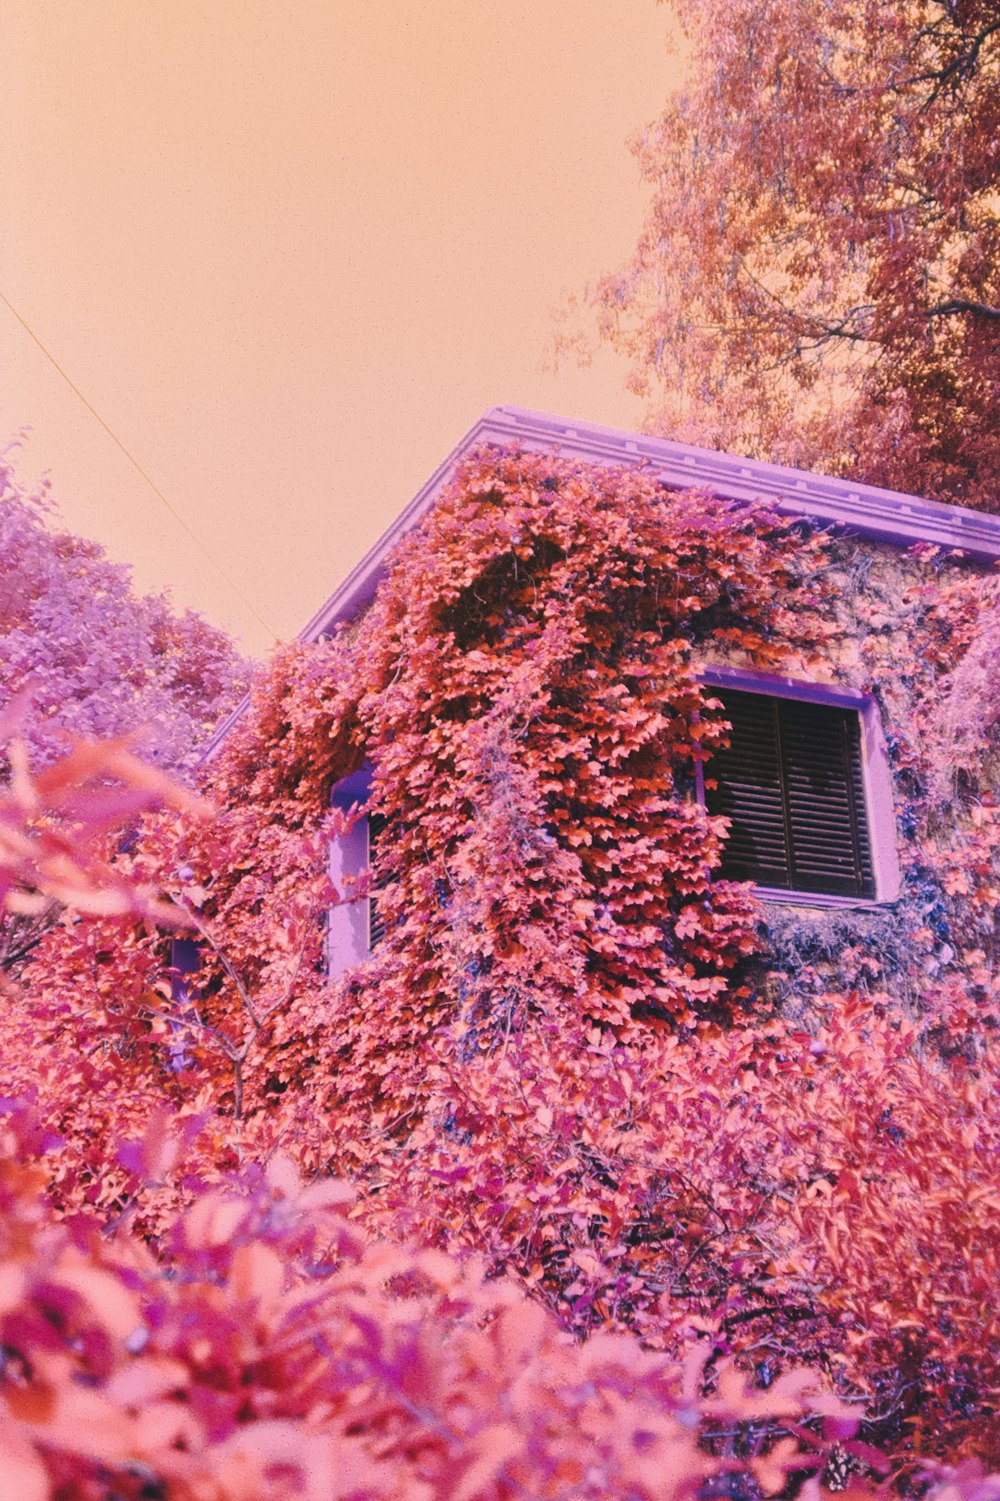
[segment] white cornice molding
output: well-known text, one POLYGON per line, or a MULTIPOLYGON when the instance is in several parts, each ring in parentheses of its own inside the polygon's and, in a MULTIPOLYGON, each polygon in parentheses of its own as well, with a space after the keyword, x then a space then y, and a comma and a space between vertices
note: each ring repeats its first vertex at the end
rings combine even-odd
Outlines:
POLYGON ((622 464, 645 462, 655 474, 671 487, 699 486, 730 500, 766 499, 785 514, 805 517, 852 530, 857 534, 908 546, 923 542, 963 552, 982 561, 1000 560, 1000 516, 847 480, 817 474, 613 428, 573 422, 513 406, 489 410, 477 426, 507 444, 522 436, 527 446, 553 448, 564 454, 622 464))

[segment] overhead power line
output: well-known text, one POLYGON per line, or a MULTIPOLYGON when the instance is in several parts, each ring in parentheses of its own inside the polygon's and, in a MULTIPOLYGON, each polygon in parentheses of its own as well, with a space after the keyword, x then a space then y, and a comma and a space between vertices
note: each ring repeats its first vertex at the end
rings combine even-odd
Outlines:
POLYGON ((236 596, 274 641, 278 640, 277 634, 260 615, 254 606, 144 468, 108 424, 3 292, 0 289, 0 299, 25 331, 161 502, 236 596))

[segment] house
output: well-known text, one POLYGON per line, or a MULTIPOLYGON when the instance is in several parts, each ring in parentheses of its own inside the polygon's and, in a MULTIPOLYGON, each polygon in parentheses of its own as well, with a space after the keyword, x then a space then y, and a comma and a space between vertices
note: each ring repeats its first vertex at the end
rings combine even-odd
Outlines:
MULTIPOLYGON (((732 746, 717 758, 714 770, 720 786, 709 794, 709 807, 733 821, 724 870, 736 879, 751 880, 769 901, 833 908, 892 902, 899 894, 900 872, 885 733, 874 696, 850 685, 830 686, 730 668, 707 668, 704 679, 717 689, 732 725, 732 746)), ((695 448, 666 440, 561 419, 511 406, 488 410, 447 457, 390 528, 345 579, 302 631, 302 639, 314 642, 357 617, 368 607, 399 541, 428 513, 464 458, 484 445, 514 446, 528 452, 551 453, 597 465, 640 465, 671 490, 695 486, 732 501, 764 500, 782 515, 802 518, 880 548, 934 547, 986 566, 1000 560, 1000 518, 878 488, 695 448)), ((380 935, 375 903, 345 903, 330 914, 330 966, 335 973, 361 960, 380 935)), ((331 851, 331 876, 338 887, 360 877, 369 865, 369 821, 361 820, 331 851)), ((344 808, 367 802, 371 769, 366 765, 336 784, 333 801, 344 808)))
POLYGON ((853 1390, 876 1392, 896 1447, 919 1403, 915 1445, 959 1422, 996 1423, 995 1230, 982 1207, 995 1197, 1000 873, 1000 519, 877 489, 504 407, 486 414, 291 646, 278 653, 212 766, 217 826, 180 832, 222 952, 200 991, 210 1022, 252 1039, 245 1076, 221 1083, 223 1106, 243 1102, 267 1154, 287 1145, 306 1170, 352 1176, 378 1225, 473 1251, 519 1275, 581 1335, 610 1321, 671 1352, 697 1328, 767 1385, 781 1366, 821 1360, 853 1390), (322 951, 326 849, 337 892, 322 951))
MULTIPOLYGON (((752 884, 767 904, 822 910, 876 911, 896 901, 902 890, 897 821, 887 737, 899 729, 885 722, 887 694, 872 692, 870 667, 856 661, 852 671, 787 674, 729 662, 716 652, 699 670, 731 726, 729 746, 719 748, 708 764, 696 758, 693 797, 730 822, 721 875, 752 884)), ((301 632, 303 642, 320 642, 365 617, 400 545, 430 513, 469 456, 491 450, 553 456, 600 472, 618 466, 633 469, 666 493, 706 492, 727 504, 763 504, 776 514, 848 543, 866 563, 911 559, 913 550, 982 577, 1000 560, 1000 517, 872 487, 504 405, 485 413, 301 632)), ((329 913, 329 971, 334 977, 363 961, 384 934, 376 896, 343 903, 329 913)), ((365 815, 331 847, 330 874, 336 888, 348 896, 369 870, 375 822, 365 815)), ((373 770, 367 759, 336 781, 330 793, 335 807, 365 809, 373 770)), ((217 732, 215 750, 242 712, 242 708, 217 732)))

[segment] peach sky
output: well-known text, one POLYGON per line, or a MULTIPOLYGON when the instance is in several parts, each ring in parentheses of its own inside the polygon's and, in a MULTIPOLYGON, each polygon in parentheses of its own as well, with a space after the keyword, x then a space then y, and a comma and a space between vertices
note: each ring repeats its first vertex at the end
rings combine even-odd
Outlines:
POLYGON ((294 635, 485 407, 506 402, 627 427, 642 418, 619 363, 604 355, 590 370, 542 368, 560 300, 628 254, 644 205, 625 137, 658 113, 676 67, 667 50, 669 16, 651 0, 533 0, 500 4, 463 0, 4 0, 0 21, 4 145, 0 158, 0 288, 205 545, 207 559, 0 303, 0 440, 28 423, 34 431, 18 467, 26 480, 49 468, 64 522, 133 564, 141 588, 164 588, 235 633, 252 653, 294 635))

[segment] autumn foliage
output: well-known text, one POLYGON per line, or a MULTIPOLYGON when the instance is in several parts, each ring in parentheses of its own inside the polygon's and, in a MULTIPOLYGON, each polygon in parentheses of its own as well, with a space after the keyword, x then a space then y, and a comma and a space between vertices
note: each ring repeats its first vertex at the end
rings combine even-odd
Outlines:
MULTIPOLYGON (((47 486, 32 494, 18 479, 10 447, 0 453, 0 708, 19 704, 18 733, 27 757, 36 769, 56 759, 81 738, 117 739, 132 734, 131 750, 148 762, 190 780, 202 743, 221 715, 234 706, 249 682, 249 668, 226 635, 192 612, 176 613, 164 596, 137 596, 127 567, 111 561, 97 544, 59 529, 47 486)), ((57 910, 53 903, 35 902, 30 911, 23 905, 0 920, 0 971, 16 970, 33 950, 57 910)))
POLYGON ((0 690, 4 705, 20 693, 25 695, 20 733, 35 764, 55 759, 77 738, 112 738, 142 732, 145 758, 163 767, 190 774, 203 741, 223 714, 237 702, 249 679, 249 664, 240 658, 228 636, 191 611, 176 613, 165 596, 137 596, 128 567, 109 560, 100 545, 60 529, 47 487, 33 494, 19 481, 10 448, 0 451, 0 551, 4 569, 0 585, 0 690))
POLYGON ((997 399, 1000 380, 1000 153, 1000 13, 994 0, 673 0, 670 9, 685 29, 688 64, 685 82, 670 95, 662 115, 636 136, 634 150, 651 199, 646 221, 630 263, 597 284, 590 299, 604 337, 631 359, 633 387, 649 397, 648 422, 665 435, 996 511, 1000 492, 997 399))
MULTIPOLYGON (((46 1161, 53 1204, 131 1225, 185 1265, 176 1221, 245 1165, 289 1157, 306 1181, 349 1178, 358 1188, 349 1226, 398 1250, 342 1250, 333 1288, 363 1285, 373 1349, 419 1293, 422 1320, 459 1317, 437 1376, 450 1416, 371 1396, 374 1427, 345 1430, 327 1386, 281 1417, 320 1413, 323 1442, 357 1437, 377 1457, 436 1494, 674 1495, 660 1460, 645 1471, 635 1455, 676 1442, 681 1491, 712 1454, 732 1470, 779 1452, 766 1404, 809 1393, 794 1371, 822 1372, 830 1402, 861 1401, 865 1423, 825 1471, 863 1487, 880 1450, 902 1484, 915 1483, 918 1455, 1000 1464, 998 1278, 997 903, 997 695, 989 673, 1000 603, 996 579, 958 560, 832 541, 756 507, 664 490, 651 475, 489 450, 469 461, 431 515, 404 541, 370 609, 331 641, 285 649, 206 773, 219 816, 161 813, 115 871, 157 886, 201 938, 201 971, 180 977, 155 929, 96 920, 50 936, 3 1016, 4 1088, 34 1095, 41 1125, 63 1139, 46 1161), (761 910, 748 890, 714 875, 725 830, 695 796, 727 725, 699 670, 712 663, 860 687, 882 702, 892 763, 904 890, 893 906, 854 911, 761 910), (330 981, 324 968, 323 915, 330 901, 364 899, 367 887, 330 891, 323 850, 345 823, 329 795, 366 758, 374 768, 372 805, 389 820, 379 857, 386 939, 367 962, 330 981), (168 1104, 178 1112, 188 1168, 140 1173, 119 1147, 168 1104), (453 1261, 406 1261, 410 1244, 476 1257, 488 1279, 474 1294, 453 1261), (560 1469, 571 1429, 599 1447, 593 1470, 560 1469), (449 1464, 474 1465, 465 1424, 493 1426, 475 1482, 449 1464), (500 1356, 494 1294, 522 1335, 500 1356), (648 1399, 661 1414, 646 1440, 627 1414, 648 1399), (715 1400, 738 1404, 710 1439, 715 1400), (552 1394, 573 1388, 573 1419, 552 1394)), ((229 1249, 220 1249, 214 1299, 230 1297, 229 1249)), ((784 1475, 755 1473, 764 1494, 783 1491, 784 1475)))
MULTIPOLYGON (((860 1413, 835 1396, 817 1373, 800 1368, 755 1392, 730 1364, 716 1372, 705 1394, 705 1351, 693 1350, 685 1368, 643 1350, 635 1339, 604 1334, 580 1346, 509 1281, 485 1281, 480 1268, 437 1253, 366 1242, 349 1215, 351 1191, 333 1179, 305 1186, 287 1160, 244 1178, 228 1192, 206 1191, 172 1227, 157 1261, 135 1237, 102 1238, 96 1225, 54 1224, 33 1192, 32 1174, 11 1162, 38 1149, 28 1120, 18 1115, 5 1119, 0 1180, 0 1256, 5 1294, 0 1319, 5 1355, 0 1444, 5 1494, 26 1501, 167 1497, 174 1501, 329 1501, 334 1498, 684 1497, 711 1483, 753 1484, 768 1496, 784 1490, 789 1477, 819 1476, 837 1452, 882 1464, 855 1436, 860 1413), (738 1458, 730 1441, 744 1435, 738 1458)), ((960 1501, 994 1501, 997 1484, 970 1466, 957 1476, 960 1501)), ((154 1130, 129 1156, 161 1164, 168 1141, 154 1130)))
MULTIPOLYGON (((844 1467, 883 1475, 887 1462, 857 1435, 862 1415, 813 1370, 796 1367, 756 1387, 714 1345, 690 1339, 683 1363, 646 1350, 629 1335, 597 1334, 581 1346, 509 1280, 484 1280, 482 1264, 388 1242, 368 1244, 354 1221, 352 1190, 327 1176, 307 1185, 287 1158, 247 1169, 223 1190, 187 1184, 188 1210, 164 1226, 154 1248, 126 1230, 143 1197, 179 1171, 203 1122, 189 1118, 173 1131, 159 1111, 139 1139, 117 1146, 129 1196, 111 1226, 78 1215, 57 1221, 41 1196, 45 1153, 59 1150, 27 1108, 0 1108, 0 1333, 4 1354, 0 1395, 0 1488, 18 1501, 169 1497, 176 1501, 327 1501, 332 1498, 620 1497, 779 1495, 805 1482, 815 1499, 843 1488, 844 1467)), ((45 860, 54 839, 77 873, 78 904, 99 913, 128 890, 120 874, 95 857, 116 797, 121 817, 161 801, 204 818, 189 796, 119 751, 95 748, 53 766, 39 782, 21 769, 18 789, 0 805, 4 837, 0 865, 8 891, 65 896, 63 868, 45 860)), ((921 1473, 933 1501, 996 1501, 1000 1486, 974 1463, 952 1469, 931 1463, 921 1473)), ((146 894, 136 889, 131 910, 151 917, 146 894)), ((872 1486, 855 1479, 849 1494, 871 1496, 872 1486)))

